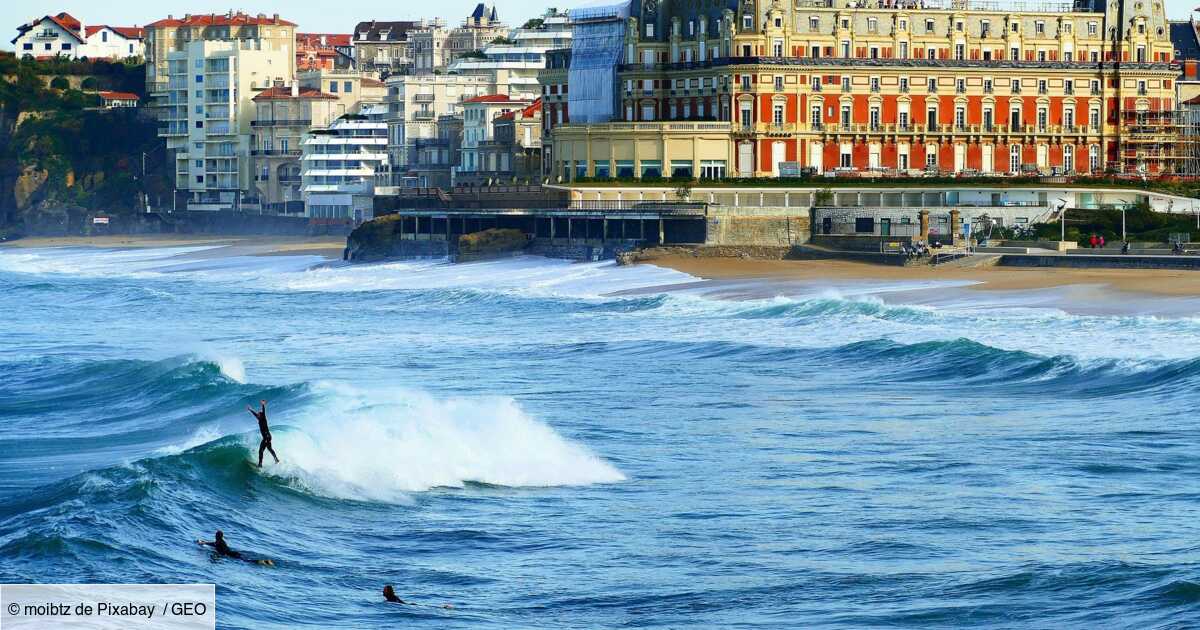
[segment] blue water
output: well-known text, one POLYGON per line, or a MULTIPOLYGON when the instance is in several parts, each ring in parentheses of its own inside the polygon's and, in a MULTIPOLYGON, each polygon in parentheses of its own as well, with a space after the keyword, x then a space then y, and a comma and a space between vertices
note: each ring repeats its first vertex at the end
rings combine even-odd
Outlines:
POLYGON ((1200 624, 1200 500, 1196 410, 1200 402, 1200 323, 1193 300, 1106 301, 1103 291, 981 292, 947 283, 718 283, 664 269, 523 259, 458 266, 427 262, 317 269, 317 257, 220 257, 209 250, 0 250, 0 582, 216 582, 220 627, 614 628, 753 627, 1190 627, 1200 624), (281 465, 255 469, 256 429, 244 406, 268 398, 281 465), (239 550, 276 559, 274 569, 215 559, 191 542, 220 528, 239 550), (378 592, 385 582, 422 607, 382 605, 378 592))

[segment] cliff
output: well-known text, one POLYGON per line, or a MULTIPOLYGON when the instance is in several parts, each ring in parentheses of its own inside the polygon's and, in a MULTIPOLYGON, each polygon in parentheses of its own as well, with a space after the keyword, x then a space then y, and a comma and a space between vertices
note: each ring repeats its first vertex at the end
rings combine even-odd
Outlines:
POLYGON ((19 61, 0 56, 0 235, 80 233, 86 229, 89 217, 96 214, 119 215, 144 211, 146 194, 151 202, 170 204, 171 186, 170 161, 161 140, 156 137, 156 122, 142 117, 137 109, 99 110, 99 98, 73 89, 62 90, 46 87, 45 72, 96 71, 107 67, 114 77, 112 85, 127 86, 132 77, 141 73, 140 66, 123 67, 117 64, 19 61), (144 179, 142 169, 144 152, 146 156, 144 179))

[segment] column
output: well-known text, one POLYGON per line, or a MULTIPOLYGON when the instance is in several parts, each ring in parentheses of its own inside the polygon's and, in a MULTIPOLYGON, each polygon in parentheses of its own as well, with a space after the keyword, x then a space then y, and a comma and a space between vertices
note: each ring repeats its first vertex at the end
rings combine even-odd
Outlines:
POLYGON ((919 211, 920 238, 924 241, 928 241, 929 235, 930 213, 928 209, 923 209, 919 211))

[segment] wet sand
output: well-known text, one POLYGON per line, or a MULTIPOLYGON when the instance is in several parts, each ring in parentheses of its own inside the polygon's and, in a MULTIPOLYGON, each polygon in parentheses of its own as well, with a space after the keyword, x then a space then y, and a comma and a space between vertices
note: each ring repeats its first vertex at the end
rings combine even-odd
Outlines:
POLYGON ((768 279, 794 281, 860 280, 867 281, 923 281, 927 280, 973 282, 970 289, 1012 291, 1074 286, 1104 287, 1121 292, 1183 297, 1200 297, 1200 272, 1183 270, 1101 269, 989 267, 967 268, 895 267, 848 261, 830 260, 804 261, 703 258, 673 256, 655 259, 646 263, 674 269, 700 278, 716 280, 737 280, 768 279))
POLYGON ((345 244, 345 237, 335 236, 303 237, 194 235, 153 234, 149 235, 116 235, 81 237, 33 237, 0 243, 0 247, 26 248, 81 247, 113 249, 134 249, 168 247, 214 247, 210 256, 234 256, 243 255, 260 256, 313 255, 333 259, 341 259, 345 244))

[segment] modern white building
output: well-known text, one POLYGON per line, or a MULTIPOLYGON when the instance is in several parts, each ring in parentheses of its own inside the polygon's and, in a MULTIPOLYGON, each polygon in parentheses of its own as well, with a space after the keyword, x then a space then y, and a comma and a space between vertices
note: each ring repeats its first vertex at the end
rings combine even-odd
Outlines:
POLYGON ((505 41, 487 44, 479 53, 456 58, 449 68, 449 72, 467 76, 482 76, 495 85, 494 93, 531 100, 540 95, 539 73, 546 68, 547 59, 546 54, 549 50, 570 48, 572 39, 571 26, 567 15, 551 10, 536 22, 538 26, 516 29, 505 41))
POLYGON ((239 40, 198 40, 189 42, 180 49, 167 53, 168 83, 160 121, 159 135, 167 139, 167 148, 174 151, 176 160, 176 189, 187 196, 188 210, 225 210, 244 209, 243 201, 253 189, 250 152, 252 133, 251 124, 256 112, 253 97, 265 90, 290 84, 295 53, 290 49, 263 48, 259 39, 239 40))
POLYGON ((302 169, 302 187, 307 217, 326 219, 353 219, 356 224, 373 218, 374 185, 376 177, 388 165, 386 105, 373 104, 364 106, 358 114, 348 114, 338 118, 325 129, 312 131, 303 146, 302 169))

